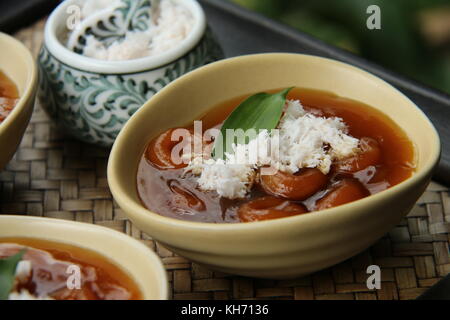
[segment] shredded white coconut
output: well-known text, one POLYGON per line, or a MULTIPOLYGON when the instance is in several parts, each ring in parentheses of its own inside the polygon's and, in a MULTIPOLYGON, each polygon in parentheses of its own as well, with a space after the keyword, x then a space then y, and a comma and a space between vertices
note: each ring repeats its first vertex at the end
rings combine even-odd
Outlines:
POLYGON ((216 160, 212 159, 204 160, 200 157, 196 157, 188 166, 187 170, 200 175, 197 182, 202 190, 209 191, 215 191, 222 197, 233 199, 236 198, 243 198, 252 187, 255 177, 255 171, 253 166, 244 164, 237 164, 229 163, 221 159, 216 160))
POLYGON ((259 132, 257 136, 247 144, 233 145, 234 154, 225 154, 226 160, 204 159, 203 155, 191 155, 192 159, 185 170, 199 176, 198 181, 199 189, 207 191, 216 191, 220 196, 232 199, 245 197, 252 186, 256 176, 255 169, 264 166, 270 165, 274 168, 289 173, 294 173, 303 168, 317 168, 327 175, 333 161, 345 158, 355 154, 359 151, 359 140, 349 135, 347 126, 341 118, 335 117, 326 118, 304 110, 302 106, 298 100, 288 100, 286 105, 285 112, 278 126, 278 135, 270 133, 266 130, 259 132))
POLYGON ((359 140, 348 135, 348 128, 341 118, 335 117, 328 118, 314 115, 313 113, 305 111, 298 100, 293 101, 289 100, 285 114, 280 121, 279 127, 280 131, 280 146, 279 159, 273 159, 280 164, 280 170, 295 174, 300 168, 317 168, 327 175, 334 160, 339 160, 352 155, 358 152, 359 140))
POLYGON ((194 25, 194 18, 191 12, 181 4, 178 4, 172 1, 166 0, 162 0, 160 4, 160 12, 156 24, 149 28, 151 39, 149 49, 149 55, 156 55, 169 50, 179 45, 190 33, 194 25))
MULTIPOLYGON (((101 41, 92 35, 86 37, 86 44, 84 48, 83 55, 97 59, 113 61, 128 60, 157 55, 176 47, 189 35, 194 25, 194 17, 189 9, 182 4, 172 0, 161 0, 160 4, 158 16, 155 23, 151 18, 149 28, 145 31, 127 31, 124 38, 120 41, 116 41, 109 46, 107 46, 101 41)), ((99 9, 108 6, 118 7, 121 3, 117 1, 110 2, 106 1, 102 1, 96 4, 92 4, 98 1, 88 0, 84 5, 82 9, 82 16, 85 17, 97 13, 99 9)))
POLYGON ((28 281, 28 280, 31 276, 32 270, 32 262, 28 260, 21 260, 17 265, 15 273, 16 280, 20 283, 24 283, 28 281))

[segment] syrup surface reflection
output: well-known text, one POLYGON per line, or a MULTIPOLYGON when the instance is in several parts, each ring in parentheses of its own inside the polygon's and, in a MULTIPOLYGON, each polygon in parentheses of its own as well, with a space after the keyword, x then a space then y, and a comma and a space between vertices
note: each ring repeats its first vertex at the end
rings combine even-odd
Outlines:
MULTIPOLYGON (((349 135, 359 139, 361 152, 356 155, 333 163, 330 172, 325 175, 314 169, 302 169, 294 174, 279 172, 273 176, 258 177, 253 187, 244 199, 228 199, 220 197, 215 191, 204 192, 198 188, 197 177, 190 173, 185 174, 184 167, 162 168, 155 164, 149 154, 159 154, 158 146, 165 145, 154 142, 162 139, 167 132, 160 135, 150 142, 140 161, 137 174, 137 189, 141 200, 145 207, 161 215, 178 219, 201 222, 218 223, 229 223, 246 222, 279 218, 296 214, 304 214, 340 205, 363 198, 382 191, 410 177, 414 171, 414 147, 403 131, 388 117, 370 106, 323 91, 295 88, 290 92, 288 99, 299 100, 306 110, 324 117, 341 117, 348 127, 349 135)), ((229 114, 246 96, 227 101, 214 108, 202 118, 204 130, 221 124, 229 114)), ((191 130, 191 124, 185 127, 191 130)))

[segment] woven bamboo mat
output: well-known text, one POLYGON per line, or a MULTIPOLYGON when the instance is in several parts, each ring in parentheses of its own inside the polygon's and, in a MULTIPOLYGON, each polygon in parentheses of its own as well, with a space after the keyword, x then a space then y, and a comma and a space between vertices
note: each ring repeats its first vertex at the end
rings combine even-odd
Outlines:
MULTIPOLYGON (((432 183, 407 218, 369 249, 355 257, 328 269, 300 279, 280 281, 262 280, 232 276, 207 270, 183 258, 179 257, 152 241, 150 237, 142 233, 129 222, 112 198, 107 184, 106 173, 108 150, 84 144, 67 137, 55 128, 37 103, 31 122, 25 134, 20 147, 14 158, 0 175, 0 213, 34 215, 93 223, 118 230, 143 241, 162 258, 170 278, 171 298, 178 299, 371 299, 414 299, 450 271, 449 243, 450 239, 450 196, 448 188, 432 183), (366 286, 366 267, 374 263, 381 267, 382 284, 380 290, 369 290, 366 286)), ((36 56, 42 42, 44 21, 40 21, 33 26, 18 32, 15 36, 27 45, 36 56)))

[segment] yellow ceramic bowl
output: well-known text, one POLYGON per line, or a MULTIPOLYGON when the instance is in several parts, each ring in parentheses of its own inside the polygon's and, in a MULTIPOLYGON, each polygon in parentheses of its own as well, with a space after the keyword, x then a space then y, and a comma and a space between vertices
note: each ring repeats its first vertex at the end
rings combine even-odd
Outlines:
POLYGON ((0 125, 0 144, 1 148, 0 157, 0 171, 5 167, 16 151, 22 138, 31 116, 33 110, 37 85, 37 67, 31 54, 27 48, 21 43, 10 36, 0 32, 0 71, 4 72, 18 87, 20 98, 16 106, 5 120, 0 125))
POLYGON ((184 76, 168 86, 149 101, 134 115, 122 130, 113 147, 108 166, 108 181, 115 199, 126 214, 139 228, 176 253, 217 270, 241 275, 270 278, 289 278, 306 274, 328 267, 346 259, 365 249, 386 233, 406 215, 426 188, 439 158, 440 142, 436 130, 425 115, 408 98, 384 81, 362 70, 340 62, 313 56, 294 54, 260 54, 240 57, 221 61, 199 69, 184 76), (235 224, 212 224, 188 222, 160 216, 142 206, 136 190, 136 175, 138 162, 149 140, 168 128, 186 125, 207 112, 211 107, 230 98, 275 88, 294 86, 324 90, 365 103, 378 109, 391 117, 407 134, 414 143, 416 151, 417 170, 411 178, 381 193, 341 206, 313 213, 269 221, 235 224))
POLYGON ((93 251, 106 258, 127 273, 139 287, 144 299, 149 300, 155 300, 168 299, 168 288, 166 272, 162 263, 155 253, 138 241, 122 233, 111 229, 90 224, 62 220, 37 217, 4 215, 0 215, 0 238, 26 238, 50 241, 69 245, 93 251))

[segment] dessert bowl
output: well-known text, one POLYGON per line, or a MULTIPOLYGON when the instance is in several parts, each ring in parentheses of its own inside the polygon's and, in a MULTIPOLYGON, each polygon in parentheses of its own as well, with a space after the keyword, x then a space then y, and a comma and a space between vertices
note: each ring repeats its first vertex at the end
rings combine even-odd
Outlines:
MULTIPOLYGON (((43 106, 55 121, 73 136, 83 141, 104 146, 111 146, 120 129, 136 110, 164 86, 180 76, 198 67, 223 58, 222 50, 207 27, 205 15, 200 5, 194 0, 174 0, 186 6, 194 16, 195 24, 187 37, 177 46, 158 55, 123 61, 108 61, 91 58, 74 52, 65 47, 69 30, 67 24, 71 19, 72 9, 81 6, 84 0, 65 0, 53 11, 46 23, 44 34, 44 43, 38 58, 40 72, 38 96, 43 106)), ((141 19, 141 15, 135 14, 132 19, 141 19)))
POLYGON ((4 215, 0 215, 0 240, 13 238, 22 239, 34 239, 40 241, 49 241, 55 243, 69 245, 77 248, 89 250, 107 259, 126 273, 137 286, 141 293, 142 298, 146 300, 153 300, 168 299, 168 288, 166 272, 160 259, 147 247, 143 244, 126 235, 108 228, 84 223, 55 219, 37 217, 4 215))
POLYGON ((417 106, 399 91, 384 81, 362 70, 338 61, 308 55, 275 53, 244 56, 225 60, 203 67, 182 77, 162 90, 143 106, 130 120, 119 135, 113 147, 108 164, 108 181, 115 200, 137 227, 174 252, 213 269, 240 275, 267 278, 291 278, 311 273, 343 261, 368 247, 392 228, 408 213, 427 186, 440 155, 440 142, 437 132, 429 120, 417 106), (416 169, 412 176, 399 184, 377 194, 340 206, 316 212, 273 220, 233 224, 196 223, 168 218, 146 209, 141 203, 137 191, 136 173, 139 160, 149 141, 158 134, 170 128, 183 126, 202 116, 213 107, 231 98, 272 89, 293 86, 328 91, 372 106, 392 119, 405 133, 414 146, 416 169))
POLYGON ((12 157, 16 151, 22 138, 31 116, 33 110, 35 99, 37 84, 37 67, 31 54, 25 46, 17 40, 5 34, 0 33, 0 46, 3 50, 0 50, 0 70, 4 72, 16 85, 19 92, 19 99, 11 112, 4 121, 0 123, 0 145, 2 149, 0 153, 0 170, 2 170, 12 157))

